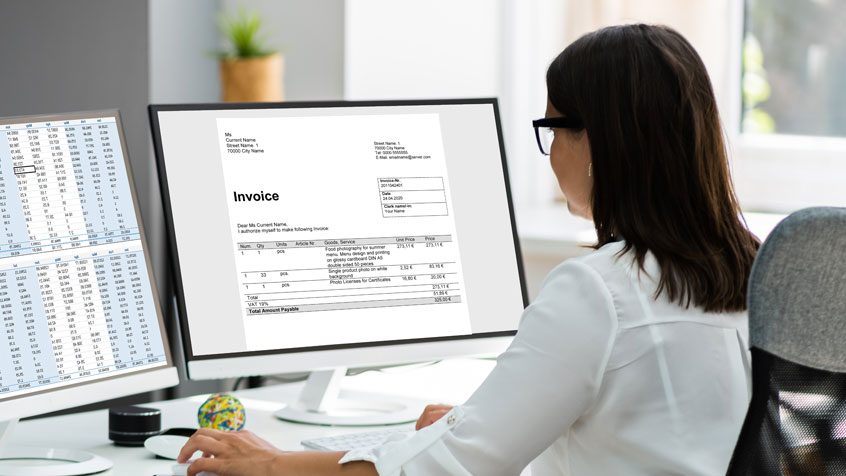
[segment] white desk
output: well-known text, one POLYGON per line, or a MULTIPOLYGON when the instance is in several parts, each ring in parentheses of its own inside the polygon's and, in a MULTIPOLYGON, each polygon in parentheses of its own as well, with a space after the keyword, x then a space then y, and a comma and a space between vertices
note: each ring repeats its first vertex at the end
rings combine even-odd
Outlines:
MULTIPOLYGON (((168 474, 174 462, 156 458, 144 448, 116 447, 108 439, 108 414, 105 410, 20 422, 11 438, 12 445, 35 445, 86 450, 112 460, 115 466, 109 471, 99 474, 105 476, 150 476, 154 474, 168 474)), ((425 367, 402 367, 345 378, 342 388, 346 389, 415 397, 436 403, 461 403, 476 389, 493 367, 494 361, 474 359, 456 359, 425 367)), ((293 383, 235 392, 247 409, 245 429, 254 432, 283 450, 301 450, 300 441, 304 439, 368 430, 361 428, 320 427, 283 422, 273 417, 273 412, 281 407, 281 402, 295 399, 303 383, 293 383)), ((208 395, 200 395, 182 399, 144 404, 162 410, 162 427, 197 427, 196 411, 208 395)))

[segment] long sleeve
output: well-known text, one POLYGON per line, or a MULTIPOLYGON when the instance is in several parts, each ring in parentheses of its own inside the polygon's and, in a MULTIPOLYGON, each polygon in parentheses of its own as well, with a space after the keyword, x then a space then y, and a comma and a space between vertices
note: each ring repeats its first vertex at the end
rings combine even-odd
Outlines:
POLYGON ((599 390, 605 368, 612 349, 617 328, 617 317, 612 297, 598 273, 588 265, 577 261, 568 261, 559 266, 547 277, 535 302, 525 310, 517 334, 508 350, 500 356, 493 371, 466 403, 457 407, 434 424, 403 440, 389 442, 379 447, 349 452, 340 462, 359 460, 373 461, 381 476, 454 474, 459 475, 517 475, 532 460, 569 429, 592 404, 599 390))

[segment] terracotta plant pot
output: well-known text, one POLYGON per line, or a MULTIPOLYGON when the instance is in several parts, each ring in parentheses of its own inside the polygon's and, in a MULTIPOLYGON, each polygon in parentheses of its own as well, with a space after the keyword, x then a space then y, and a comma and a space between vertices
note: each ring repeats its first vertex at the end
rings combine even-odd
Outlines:
POLYGON ((284 100, 283 76, 284 64, 284 57, 279 53, 259 58, 237 59, 224 59, 220 61, 220 73, 222 85, 222 99, 226 102, 272 102, 284 100))

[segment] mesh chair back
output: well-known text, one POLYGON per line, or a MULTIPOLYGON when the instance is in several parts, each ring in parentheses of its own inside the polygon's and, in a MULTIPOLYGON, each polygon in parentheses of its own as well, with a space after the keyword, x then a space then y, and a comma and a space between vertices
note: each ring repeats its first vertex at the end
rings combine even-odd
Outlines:
POLYGON ((808 475, 846 476, 846 209, 830 208, 809 208, 792 214, 775 228, 760 249, 750 275, 748 300, 753 382, 752 399, 728 472, 731 476, 808 475))

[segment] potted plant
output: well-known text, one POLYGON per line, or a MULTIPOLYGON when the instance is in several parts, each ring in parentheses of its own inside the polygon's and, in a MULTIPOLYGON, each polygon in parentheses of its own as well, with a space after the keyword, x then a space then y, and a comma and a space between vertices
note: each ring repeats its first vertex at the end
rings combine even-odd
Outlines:
POLYGON ((228 43, 229 49, 220 51, 218 55, 220 60, 220 71, 223 101, 232 102, 284 101, 283 82, 283 57, 281 53, 267 47, 264 38, 260 33, 263 18, 255 11, 248 12, 242 6, 235 15, 221 13, 218 19, 221 33, 228 43))

